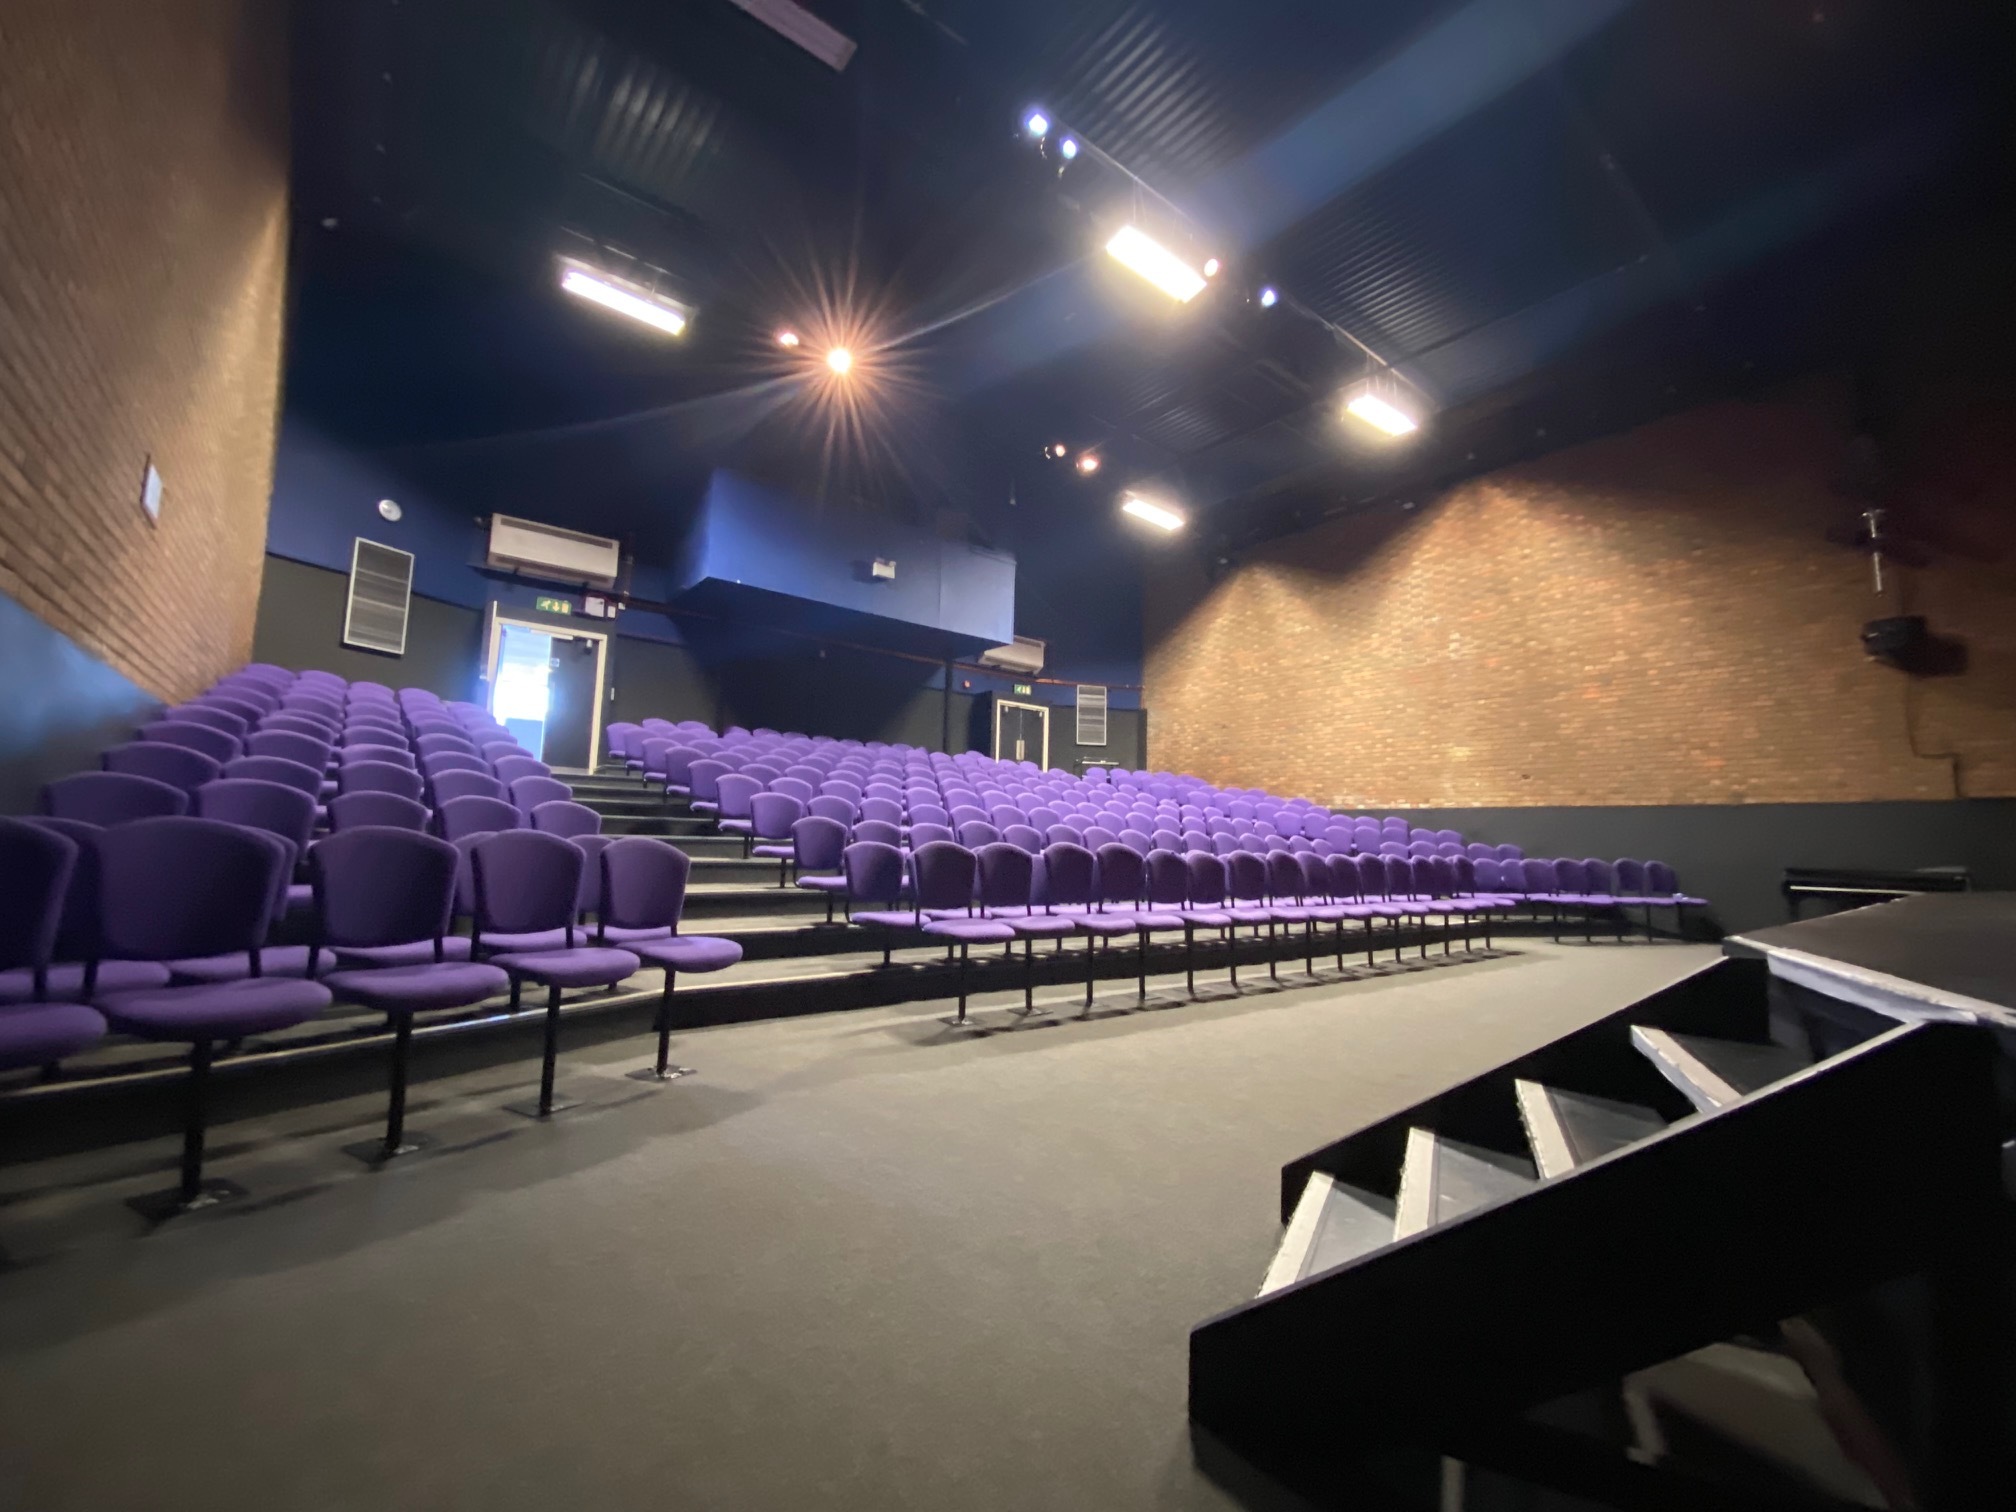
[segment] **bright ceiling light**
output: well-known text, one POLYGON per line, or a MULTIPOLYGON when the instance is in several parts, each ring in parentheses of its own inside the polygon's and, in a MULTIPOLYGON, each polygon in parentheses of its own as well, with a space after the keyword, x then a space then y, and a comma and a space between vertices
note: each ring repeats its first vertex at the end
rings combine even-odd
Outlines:
POLYGON ((1079 151, 1079 145, 1076 140, 1070 137, 1064 137, 1059 146, 1060 155, 1067 161, 1075 159, 1079 151))
POLYGON ((1040 110, 1029 112, 1024 121, 1024 129, 1030 137, 1040 139, 1048 133, 1051 124, 1048 117, 1040 110))
POLYGON ((562 259, 560 285, 564 291, 621 314, 673 336, 680 335, 689 323, 690 311, 662 295, 595 271, 577 262, 562 259))
POLYGON ((1272 308, 1278 301, 1278 292, 1271 286, 1265 286, 1259 291, 1258 302, 1264 308, 1272 308))
POLYGON ((1344 397, 1345 413, 1387 436, 1398 437, 1412 434, 1421 428, 1429 407, 1423 398, 1388 372, 1383 371, 1369 376, 1347 388, 1344 397))
POLYGON ((1185 525, 1185 515, 1166 506, 1149 501, 1134 495, 1129 495, 1122 502, 1122 512, 1145 521, 1167 532, 1173 532, 1185 525))
POLYGON ((1064 442, 1059 441, 1052 444, 1047 450, 1053 458, 1061 459, 1067 455, 1068 449, 1064 442))
POLYGON ((825 359, 827 365, 835 374, 844 375, 850 372, 854 364, 854 357, 850 350, 844 347, 835 347, 828 352, 825 359))
POLYGON ((794 331, 787 329, 777 333, 776 340, 779 346, 789 349, 795 349, 801 345, 801 337, 794 331))
POLYGON ((1390 435, 1397 436, 1408 434, 1419 429, 1419 421, 1380 396, 1368 393, 1357 396, 1348 402, 1346 408, 1348 413, 1390 435))
POLYGON ((1206 287, 1204 276, 1132 224, 1120 228, 1106 244, 1107 252, 1125 266, 1176 300, 1187 303, 1206 287))
POLYGON ((1100 459, 1095 453, 1087 452, 1080 455, 1076 463, 1077 471, 1082 475, 1089 476, 1097 472, 1101 465, 1100 459))
POLYGON ((1214 257, 1206 260, 1203 266, 1203 272, 1206 277, 1214 277, 1221 271, 1221 264, 1219 259, 1214 257))

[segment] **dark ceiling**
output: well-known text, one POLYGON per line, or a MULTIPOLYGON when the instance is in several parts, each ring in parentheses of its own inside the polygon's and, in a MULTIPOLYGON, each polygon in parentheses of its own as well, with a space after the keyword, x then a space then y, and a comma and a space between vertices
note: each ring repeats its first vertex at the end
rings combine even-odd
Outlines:
POLYGON ((1111 544, 1111 500, 1123 483, 1152 487, 1200 512, 1200 538, 1231 543, 1667 408, 1756 374, 1845 358, 1886 246, 1963 198, 1989 153, 1992 46, 1968 29, 1986 6, 1849 0, 816 0, 808 7, 858 44, 838 73, 725 0, 304 0, 297 46, 297 302, 289 408, 359 444, 471 457, 508 472, 527 437, 600 447, 574 505, 589 529, 660 507, 717 462, 925 519, 955 516, 1009 547, 1069 524, 1111 544), (553 255, 579 249, 640 260, 700 311, 680 342, 631 333, 554 293, 553 255), (785 323, 821 338, 826 321, 863 323, 883 369, 876 405, 835 427, 770 338, 785 323), (1101 229, 1135 203, 1163 233, 1227 263, 1207 293, 1179 308, 1097 254, 1101 229), (1422 438, 1383 451, 1345 433, 1336 395, 1372 365, 1367 348, 1431 396, 1441 411, 1422 438), (1021 114, 1035 103, 1167 197, 1149 198, 1089 152, 1064 169, 1019 133, 1021 114), (1049 440, 1098 449, 1105 465, 1089 480, 1039 455, 1049 440), (1251 296, 1265 282, 1287 297, 1266 311, 1251 296))

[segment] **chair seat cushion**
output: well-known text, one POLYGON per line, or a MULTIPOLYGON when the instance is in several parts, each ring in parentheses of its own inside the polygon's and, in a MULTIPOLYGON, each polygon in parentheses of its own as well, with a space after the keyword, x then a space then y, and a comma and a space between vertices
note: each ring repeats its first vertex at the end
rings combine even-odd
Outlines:
POLYGON ((50 1002, 0 1008, 0 1071, 51 1064, 94 1044, 107 1032, 105 1018, 95 1009, 72 1003, 50 1002))
POLYGON ((290 911, 312 908, 314 903, 312 883, 294 883, 287 886, 285 906, 290 911))
POLYGON ((743 957, 743 947, 732 940, 701 936, 674 936, 668 939, 641 943, 634 947, 635 953, 647 964, 662 966, 675 972, 703 973, 721 970, 739 963, 743 957))
POLYGON ((320 1013, 333 1000, 330 991, 321 983, 289 978, 263 977, 252 979, 101 995, 95 1004, 114 1028, 146 1039, 187 1041, 234 1038, 292 1026, 320 1013))
POLYGON ((717 820, 717 828, 724 832, 734 834, 747 836, 753 834, 753 821, 744 819, 728 818, 717 820))
POLYGON ((1183 921, 1179 914, 1158 910, 1142 910, 1135 913, 1134 917, 1136 930, 1179 930, 1183 928, 1183 921))
POLYGON ((425 964, 333 972, 322 981, 334 994, 378 1010, 393 1012, 464 1006, 507 993, 509 984, 507 973, 496 965, 464 962, 429 963, 425 964))
MULTIPOLYGON (((217 983, 241 980, 251 977, 250 958, 245 951, 216 956, 168 962, 167 966, 177 983, 217 983)), ((261 975, 265 977, 307 977, 310 947, 303 945, 264 948, 260 953, 261 975)), ((327 950, 317 955, 316 974, 320 975, 338 964, 327 950)), ((102 997, 108 989, 101 985, 98 996, 102 997)))
POLYGON ((958 918, 930 921, 925 924, 923 932, 933 937, 952 939, 968 943, 998 943, 1012 940, 1015 936, 1015 930, 1007 923, 976 918, 958 918))
POLYGON ((792 844, 760 844, 753 847, 752 856, 773 859, 792 859, 797 852, 792 844))
POLYGON ((1234 922, 1230 914, 1220 910, 1192 909, 1182 911, 1181 918, 1194 926, 1208 928, 1229 928, 1234 922))
POLYGON ((1307 917, 1316 921, 1332 923, 1339 922, 1348 916, 1344 911, 1345 905, 1333 903, 1304 904, 1304 912, 1307 917))
MULTIPOLYGON (((482 938, 482 947, 487 956, 502 953, 528 953, 561 950, 571 948, 568 930, 562 928, 514 934, 507 933, 485 934, 482 938)), ((573 933, 573 941, 586 941, 590 931, 578 928, 573 933)))
POLYGON ((844 892, 846 888, 846 877, 837 875, 818 875, 814 876, 802 876, 796 879, 796 884, 799 888, 824 892, 844 892))
POLYGON ((1107 912, 1080 913, 1074 916, 1075 929, 1086 934, 1105 936, 1120 936, 1134 933, 1136 928, 1133 915, 1129 913, 1107 912))
POLYGON ((619 982, 636 972, 640 966, 639 957, 630 951, 611 947, 584 946, 550 951, 504 954, 492 957, 493 962, 511 972, 544 985, 560 987, 606 986, 619 982))
MULTIPOLYGON (((434 940, 422 940, 394 945, 374 947, 339 947, 332 951, 341 966, 352 968, 386 968, 435 964, 434 940)), ((471 956, 471 941, 465 936, 447 935, 441 941, 443 961, 448 962, 468 961, 471 956)))
POLYGON ((1268 908, 1241 906, 1234 906, 1223 910, 1235 925, 1256 925, 1270 923, 1274 917, 1268 908))
POLYGON ((912 928, 919 922, 916 913, 911 910, 854 912, 851 917, 854 923, 889 928, 912 928))
MULTIPOLYGON (((168 985, 169 969, 155 962, 106 960, 99 963, 93 995, 109 992, 138 990, 168 985)), ((85 967, 83 963, 57 963, 47 967, 45 996, 54 1001, 82 1001, 84 994, 85 967)), ((28 968, 0 972, 0 1004, 29 1002, 34 996, 33 974, 28 968)))
POLYGON ((666 940, 673 935, 672 927, 668 925, 652 927, 634 927, 611 926, 600 929, 592 942, 629 948, 641 942, 666 940))
POLYGON ((1069 936, 1076 933, 1076 920, 1070 916, 1053 914, 1025 913, 1001 918, 1019 937, 1046 938, 1069 936))

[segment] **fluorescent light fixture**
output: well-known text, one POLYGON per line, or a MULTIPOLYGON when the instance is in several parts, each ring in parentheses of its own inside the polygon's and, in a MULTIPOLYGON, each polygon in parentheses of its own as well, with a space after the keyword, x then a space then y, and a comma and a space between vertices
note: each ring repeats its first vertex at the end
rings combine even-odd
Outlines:
POLYGON ((1128 495, 1123 499, 1122 512, 1152 524, 1167 532, 1173 532, 1185 525, 1185 516, 1177 511, 1134 495, 1128 495))
POLYGON ((1204 276, 1132 224, 1120 228, 1106 244, 1106 251, 1122 264, 1176 300, 1187 303, 1206 287, 1204 276))
POLYGON ((1048 133, 1051 124, 1047 116, 1039 110, 1029 112, 1025 119, 1024 126, 1026 133, 1033 138, 1042 138, 1048 133))
POLYGON ((1067 136, 1059 143, 1059 150, 1062 157, 1067 161, 1073 160, 1078 155, 1079 145, 1075 139, 1067 136))
POLYGON ((1278 292, 1271 286, 1265 286, 1259 291, 1258 301, 1262 308, 1272 308, 1278 301, 1278 292))
POLYGON ((1387 373, 1381 372, 1363 379, 1346 390, 1344 412, 1389 437, 1408 436, 1420 429, 1429 408, 1421 396, 1387 373))
POLYGON ((663 296, 595 271, 580 263, 562 260, 560 284, 563 290, 674 336, 682 334, 691 319, 688 310, 663 296))
POLYGON ((851 371, 854 361, 851 351, 843 347, 835 347, 828 352, 825 359, 827 367, 837 374, 844 375, 851 371))

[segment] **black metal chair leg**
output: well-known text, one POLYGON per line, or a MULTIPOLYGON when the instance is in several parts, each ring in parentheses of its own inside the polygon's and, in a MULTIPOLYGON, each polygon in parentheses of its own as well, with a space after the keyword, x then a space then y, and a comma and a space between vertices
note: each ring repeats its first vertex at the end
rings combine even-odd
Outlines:
POLYGON ((669 968, 665 972, 664 985, 658 1010, 658 1049, 655 1067, 655 1073, 658 1078, 665 1079, 670 1068, 669 1053, 672 1024, 672 1004, 677 974, 669 968))
POLYGON ((1186 984, 1189 995, 1194 998, 1196 994, 1194 977, 1195 965, 1195 950, 1194 925, 1185 923, 1185 944, 1186 984))
POLYGON ((1084 1011, 1088 1015, 1093 1002, 1096 967, 1097 936, 1087 935, 1087 974, 1086 978, 1084 1011))
POLYGON ((1145 990, 1149 935, 1145 927, 1139 933, 1137 1000, 1145 1001, 1145 990))
POLYGON ((1227 926, 1225 933, 1225 942, 1227 947, 1230 984, 1236 991, 1238 986, 1237 967, 1237 945, 1236 926, 1227 926))
POLYGON ((512 1011, 516 1011, 521 1007, 522 989, 522 980, 514 973, 510 978, 510 988, 509 1007, 512 1011))
POLYGON ((413 1024, 411 1012, 402 1012, 397 1018, 390 1076, 390 1092, 382 1158, 389 1159, 410 1151, 411 1147, 404 1144, 403 1129, 407 1091, 411 1040, 413 1024))
POLYGON ((968 942, 961 940, 958 944, 958 993, 957 1022, 963 1025, 967 1018, 967 1000, 968 942))
MULTIPOLYGON (((1276 922, 1270 919, 1267 926, 1269 980, 1278 982, 1278 937, 1276 922)), ((1259 931, 1256 926, 1256 938, 1259 931)))
POLYGON ((202 1196, 202 1175, 207 1115, 207 1093, 213 1050, 212 1041, 198 1040, 191 1046, 189 1075, 186 1090, 185 1128, 177 1199, 184 1207, 193 1204, 202 1196))
POLYGON ((1025 1015, 1033 1011, 1033 937, 1024 937, 1025 949, 1024 955, 1025 967, 1025 1002, 1024 1011, 1025 1015))
POLYGON ((549 988, 545 1028, 543 1057, 538 1114, 542 1117, 549 1116, 553 1108, 562 988, 554 984, 549 988))
POLYGON ((1376 934, 1376 916, 1369 916, 1365 919, 1366 947, 1368 968, 1376 968, 1376 951, 1377 947, 1376 934))
POLYGON ((1315 920, 1311 918, 1305 920, 1305 974, 1314 976, 1315 920))

